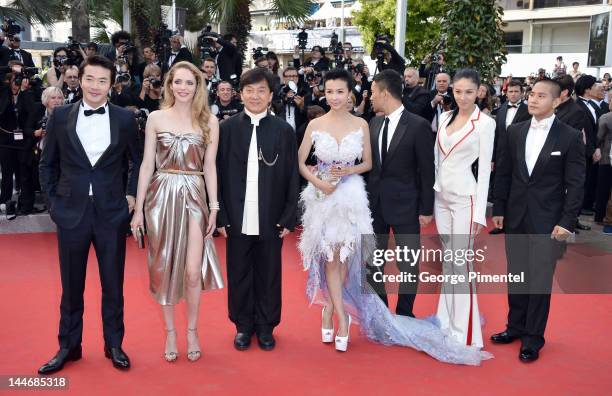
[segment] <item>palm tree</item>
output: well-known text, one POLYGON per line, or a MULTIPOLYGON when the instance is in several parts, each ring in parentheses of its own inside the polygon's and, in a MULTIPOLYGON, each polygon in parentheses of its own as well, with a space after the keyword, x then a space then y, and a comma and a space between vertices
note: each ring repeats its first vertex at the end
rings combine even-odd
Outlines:
POLYGON ((49 26, 55 22, 61 20, 66 10, 63 4, 56 0, 14 0, 7 6, 0 6, 0 15, 16 20, 20 23, 27 22, 32 22, 39 23, 45 26, 49 26))

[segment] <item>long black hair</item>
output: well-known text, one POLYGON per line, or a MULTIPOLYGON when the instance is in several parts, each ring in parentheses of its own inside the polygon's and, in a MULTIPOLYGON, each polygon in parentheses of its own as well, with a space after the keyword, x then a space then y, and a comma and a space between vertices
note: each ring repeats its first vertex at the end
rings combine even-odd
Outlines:
MULTIPOLYGON (((481 84, 481 81, 479 72, 473 69, 469 68, 465 68, 457 71, 453 77, 453 84, 458 81, 462 79, 467 79, 472 81, 478 88, 481 84)), ((452 110, 452 114, 449 121, 447 125, 451 124, 454 120, 458 114, 459 109, 458 107, 452 110)))

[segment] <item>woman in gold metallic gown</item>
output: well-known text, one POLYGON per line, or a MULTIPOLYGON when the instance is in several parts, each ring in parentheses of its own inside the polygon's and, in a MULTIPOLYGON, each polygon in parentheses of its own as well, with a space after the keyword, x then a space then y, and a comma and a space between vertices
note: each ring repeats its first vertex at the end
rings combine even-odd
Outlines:
POLYGON ((215 162, 219 136, 218 120, 209 111, 206 86, 200 71, 189 62, 179 62, 170 69, 164 82, 164 100, 160 110, 150 114, 146 125, 144 158, 140 170, 135 212, 131 223, 132 233, 136 233, 138 227, 143 227, 146 216, 148 240, 148 263, 150 278, 150 291, 162 307, 167 332, 164 358, 171 363, 178 358, 177 337, 174 321, 174 307, 184 296, 187 304, 187 356, 190 361, 197 361, 201 355, 197 331, 197 323, 201 290, 211 290, 223 287, 223 281, 212 237, 219 208, 217 197, 217 175, 215 162), (208 193, 210 213, 206 206, 206 192, 208 193))

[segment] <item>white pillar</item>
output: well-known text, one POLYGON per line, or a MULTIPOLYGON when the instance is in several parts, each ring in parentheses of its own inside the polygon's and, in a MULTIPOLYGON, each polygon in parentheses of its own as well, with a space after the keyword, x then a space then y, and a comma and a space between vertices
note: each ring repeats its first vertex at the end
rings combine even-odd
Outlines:
POLYGON ((406 26, 407 6, 407 0, 397 0, 396 5, 396 19, 394 47, 399 54, 404 58, 405 52, 406 26))
POLYGON ((345 4, 344 0, 342 0, 341 3, 341 25, 339 41, 340 42, 344 43, 345 39, 345 20, 344 22, 345 14, 345 4))
POLYGON ((176 4, 175 0, 172 0, 172 4, 171 11, 172 15, 171 16, 171 25, 170 30, 172 30, 174 32, 176 29, 176 4))
POLYGON ((123 0, 123 13, 122 17, 123 21, 123 25, 122 28, 124 31, 131 32, 131 23, 130 16, 131 12, 130 11, 129 0, 123 0))

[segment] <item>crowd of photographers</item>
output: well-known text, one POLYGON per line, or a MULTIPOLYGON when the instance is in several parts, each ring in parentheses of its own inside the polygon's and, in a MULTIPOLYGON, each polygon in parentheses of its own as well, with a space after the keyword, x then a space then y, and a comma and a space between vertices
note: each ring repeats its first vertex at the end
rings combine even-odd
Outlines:
MULTIPOLYGON (((118 31, 111 36, 111 49, 104 51, 95 42, 82 46, 70 38, 67 44, 54 50, 52 66, 41 80, 29 53, 21 48, 18 34, 5 22, 0 38, 8 42, 0 47, 0 165, 1 172, 0 201, 7 213, 29 214, 43 209, 34 207, 34 194, 38 189, 37 162, 44 145, 45 122, 55 106, 80 101, 78 66, 85 57, 101 52, 115 63, 117 75, 108 99, 114 104, 134 110, 142 141, 147 115, 159 108, 163 94, 163 77, 174 63, 184 61, 197 63, 206 80, 211 111, 221 121, 243 110, 238 88, 245 55, 240 52, 236 36, 232 34, 218 35, 208 27, 198 36, 199 58, 198 63, 180 35, 175 35, 163 25, 157 30, 152 44, 138 49, 128 32, 118 31), (18 202, 13 201, 14 190, 19 191, 18 202)), ((308 122, 329 110, 323 88, 323 77, 331 68, 346 68, 356 81, 347 106, 352 113, 369 121, 375 114, 369 100, 371 81, 376 72, 386 69, 394 69, 404 77, 403 102, 405 109, 428 120, 435 135, 441 114, 456 107, 451 86, 451 77, 446 68, 443 53, 436 52, 427 57, 418 68, 406 67, 404 59, 397 53, 386 36, 377 36, 371 55, 376 70, 371 70, 362 59, 355 56, 350 42, 341 43, 334 34, 328 47, 316 45, 305 55, 307 35, 304 30, 298 35, 298 42, 289 65, 281 69, 279 60, 275 53, 258 46, 251 55, 255 67, 267 68, 274 75, 274 94, 270 110, 291 125, 300 144, 308 122)), ((584 132, 589 158, 585 191, 585 213, 594 214, 596 222, 603 222, 612 178, 609 159, 610 137, 598 137, 597 129, 607 129, 608 95, 611 78, 598 79, 580 74, 576 62, 568 73, 558 58, 553 73, 564 89, 564 103, 570 98, 572 103, 569 119, 564 121, 584 132)), ((497 118, 498 128, 496 135, 503 133, 509 124, 528 118, 526 106, 531 85, 540 79, 551 77, 541 72, 522 81, 509 76, 493 85, 483 84, 479 90, 477 103, 482 111, 497 118)), ((578 224, 578 229, 587 229, 586 225, 578 224)), ((569 104, 561 104, 560 108, 567 109, 569 104)))

